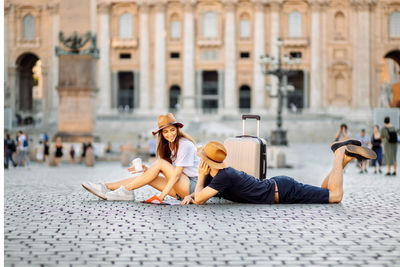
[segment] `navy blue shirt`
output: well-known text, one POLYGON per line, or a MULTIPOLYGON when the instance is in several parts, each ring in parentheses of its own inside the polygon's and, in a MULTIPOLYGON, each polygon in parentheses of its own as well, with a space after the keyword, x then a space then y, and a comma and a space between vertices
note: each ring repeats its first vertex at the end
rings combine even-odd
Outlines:
POLYGON ((236 170, 230 167, 220 170, 214 178, 209 174, 205 177, 204 183, 204 187, 208 186, 218 191, 221 197, 234 202, 243 203, 268 204, 272 204, 276 201, 274 197, 275 191, 275 184, 273 180, 258 180, 244 172, 236 170))

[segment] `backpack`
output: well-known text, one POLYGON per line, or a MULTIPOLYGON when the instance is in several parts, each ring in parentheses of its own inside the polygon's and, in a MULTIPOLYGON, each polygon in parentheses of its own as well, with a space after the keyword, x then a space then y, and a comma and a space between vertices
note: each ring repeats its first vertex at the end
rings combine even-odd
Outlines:
POLYGON ((23 147, 28 147, 28 141, 26 138, 23 143, 23 147))
POLYGON ((16 152, 16 145, 14 141, 15 140, 10 140, 8 143, 8 148, 11 150, 9 151, 16 152))
POLYGON ((388 142, 391 143, 397 143, 398 141, 397 132, 393 130, 387 129, 388 131, 389 137, 388 142))

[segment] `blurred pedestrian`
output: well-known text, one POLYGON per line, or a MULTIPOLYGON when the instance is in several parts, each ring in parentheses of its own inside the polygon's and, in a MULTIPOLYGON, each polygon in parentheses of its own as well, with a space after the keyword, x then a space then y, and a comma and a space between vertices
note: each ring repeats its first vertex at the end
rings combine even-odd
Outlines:
POLYGON ((21 130, 19 130, 17 136, 18 134, 18 139, 17 150, 18 158, 17 163, 18 161, 18 166, 29 166, 29 160, 27 156, 28 148, 28 141, 26 137, 21 130))
POLYGON ((17 165, 13 159, 13 153, 16 152, 16 145, 14 140, 10 138, 10 136, 11 135, 7 134, 5 139, 4 140, 5 159, 5 166, 4 164, 5 169, 8 169, 9 163, 10 160, 14 167, 18 166, 17 165))
POLYGON ((74 160, 75 152, 74 146, 75 145, 71 144, 69 152, 70 158, 70 164, 72 165, 74 164, 74 160))
POLYGON ((47 165, 49 165, 49 153, 50 149, 48 140, 45 140, 44 143, 44 158, 47 165))
POLYGON ((43 142, 41 139, 36 147, 36 160, 40 163, 42 163, 44 159, 44 147, 43 142))
POLYGON ((390 119, 389 117, 385 117, 384 122, 384 126, 381 131, 381 138, 383 139, 384 145, 384 156, 383 163, 387 165, 387 171, 386 175, 388 176, 391 175, 395 176, 396 174, 396 170, 397 164, 396 166, 397 146, 397 133, 395 129, 390 123, 390 119), (393 173, 391 173, 391 167, 393 164, 393 173))
POLYGON ((340 127, 337 132, 335 137, 335 141, 341 141, 349 139, 348 128, 346 124, 344 123, 340 125, 340 127))
MULTIPOLYGON (((364 147, 369 148, 370 144, 370 138, 368 134, 366 134, 365 129, 362 129, 360 134, 357 137, 357 139, 361 141, 361 146, 364 147)), ((360 172, 361 174, 365 172, 365 173, 369 172, 367 170, 367 165, 368 159, 356 159, 358 160, 358 164, 360 168, 360 172)))
POLYGON ((148 143, 149 147, 149 157, 151 158, 155 158, 156 156, 156 146, 157 142, 155 138, 151 138, 148 143))
POLYGON ((62 156, 63 156, 63 152, 62 151, 63 149, 61 137, 57 137, 56 142, 56 149, 55 154, 56 166, 58 166, 60 164, 62 156))
POLYGON ((87 146, 85 142, 82 142, 81 151, 80 163, 82 163, 85 159, 87 146))
POLYGON ((106 146, 105 149, 106 160, 109 161, 111 159, 112 149, 112 145, 110 141, 108 141, 106 146))
POLYGON ((382 173, 381 169, 382 163, 383 154, 382 153, 382 141, 381 136, 379 130, 379 126, 377 125, 375 125, 373 134, 371 138, 371 142, 372 150, 377 154, 377 158, 372 160, 372 166, 376 167, 374 172, 376 175, 377 171, 377 166, 375 165, 378 165, 378 169, 379 173, 382 173))

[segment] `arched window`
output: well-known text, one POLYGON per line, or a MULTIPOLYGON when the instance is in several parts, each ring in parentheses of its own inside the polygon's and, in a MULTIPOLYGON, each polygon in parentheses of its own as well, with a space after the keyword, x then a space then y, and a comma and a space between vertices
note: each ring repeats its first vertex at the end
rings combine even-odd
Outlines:
POLYGON ((240 87, 239 92, 239 108, 242 110, 247 110, 251 108, 251 91, 249 86, 245 85, 244 85, 240 87))
POLYGON ((247 13, 243 13, 240 17, 240 38, 242 39, 246 39, 250 38, 251 34, 251 25, 250 21, 249 16, 247 13))
POLYGON ((217 37, 217 30, 218 26, 217 19, 217 15, 215 12, 209 11, 210 12, 206 12, 203 17, 203 37, 205 38, 212 39, 217 37))
POLYGON ((123 13, 119 18, 119 38, 124 39, 132 39, 133 35, 133 18, 131 14, 127 13, 123 13))
POLYGON ((23 19, 23 39, 28 40, 33 40, 35 36, 35 18, 31 15, 25 15, 23 19))
POLYGON ((170 29, 170 38, 173 39, 180 39, 181 37, 181 23, 178 16, 175 14, 171 16, 170 29))
POLYGON ((390 37, 400 37, 400 12, 392 12, 390 15, 390 37))
POLYGON ((298 11, 294 11, 289 14, 289 37, 301 37, 302 35, 302 15, 298 11))
POLYGON ((345 35, 345 19, 344 14, 340 11, 335 14, 335 38, 338 39, 343 39, 345 35))

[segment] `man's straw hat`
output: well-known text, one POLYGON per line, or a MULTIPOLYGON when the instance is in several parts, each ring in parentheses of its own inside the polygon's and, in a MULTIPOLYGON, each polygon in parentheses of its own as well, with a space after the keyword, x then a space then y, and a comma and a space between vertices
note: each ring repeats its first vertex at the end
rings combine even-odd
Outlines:
POLYGON ((210 141, 203 147, 198 148, 197 153, 197 155, 203 159, 210 167, 217 169, 222 169, 227 167, 225 163, 223 161, 225 160, 227 153, 225 147, 221 143, 214 141, 210 141))

